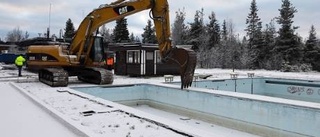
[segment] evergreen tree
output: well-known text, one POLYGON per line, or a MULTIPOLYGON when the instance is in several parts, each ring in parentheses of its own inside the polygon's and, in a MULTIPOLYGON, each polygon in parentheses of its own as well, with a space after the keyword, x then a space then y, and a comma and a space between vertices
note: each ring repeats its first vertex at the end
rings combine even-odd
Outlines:
POLYGON ((130 41, 131 42, 135 42, 135 37, 133 33, 131 33, 129 37, 130 41))
POLYGON ((247 36, 249 37, 248 41, 248 45, 249 59, 249 68, 252 69, 261 68, 262 66, 262 62, 263 56, 261 56, 262 52, 263 45, 262 40, 262 31, 261 33, 262 26, 262 22, 259 20, 261 20, 258 15, 258 9, 256 4, 256 0, 252 0, 251 4, 250 11, 249 15, 247 16, 246 23, 248 25, 246 29, 244 30, 247 32, 247 36))
POLYGON ((207 24, 207 29, 209 37, 208 46, 206 46, 210 49, 220 43, 220 27, 217 20, 214 12, 213 11, 209 17, 209 21, 210 20, 209 24, 207 24))
POLYGON ((176 12, 176 15, 172 29, 172 43, 175 45, 182 45, 187 44, 187 34, 188 28, 185 23, 184 24, 186 14, 183 8, 182 12, 180 9, 176 12))
POLYGON ((308 40, 306 42, 304 52, 304 61, 309 64, 311 64, 312 68, 315 70, 319 71, 320 69, 320 61, 318 61, 320 56, 320 49, 317 45, 317 42, 316 31, 313 25, 312 25, 310 30, 308 40))
POLYGON ((222 26, 222 30, 221 35, 222 33, 222 39, 223 41, 227 41, 228 37, 228 33, 227 29, 226 20, 224 20, 222 26))
POLYGON ((200 10, 202 11, 197 10, 194 18, 194 22, 192 23, 190 23, 190 32, 188 38, 189 38, 189 42, 187 43, 191 43, 189 44, 193 45, 193 50, 198 50, 199 48, 200 45, 201 47, 201 42, 203 42, 199 39, 202 37, 200 37, 204 32, 203 14, 203 9, 200 10))
MULTIPOLYGON (((280 10, 279 8, 280 14, 279 18, 278 16, 277 18, 277 22, 280 26, 279 32, 278 30, 279 35, 276 41, 275 50, 279 54, 283 57, 281 57, 285 64, 291 65, 295 65, 299 64, 302 56, 301 51, 301 44, 299 41, 299 37, 294 34, 294 30, 298 28, 292 26, 294 15, 297 11, 290 2, 289 0, 282 0, 282 5, 280 10)), ((289 71, 291 70, 287 70, 285 71, 289 71)))
POLYGON ((135 36, 135 41, 139 43, 141 43, 140 37, 139 36, 135 36))
POLYGON ((262 52, 261 56, 264 57, 263 60, 264 64, 263 62, 264 69, 272 70, 276 69, 280 69, 281 63, 281 59, 279 62, 278 55, 273 50, 275 45, 276 35, 276 30, 274 22, 274 20, 271 20, 268 25, 267 23, 263 32, 263 45, 262 52))
POLYGON ((229 55, 232 55, 228 53, 231 53, 227 51, 230 51, 226 49, 230 45, 226 44, 228 43, 228 35, 227 24, 226 20, 223 20, 221 34, 221 44, 218 49, 219 57, 218 56, 219 60, 218 61, 220 65, 221 68, 228 68, 228 60, 232 60, 227 58, 229 58, 228 54, 229 55))
POLYGON ((132 32, 130 35, 130 42, 136 43, 140 43, 141 42, 139 36, 135 36, 132 32))
POLYGON ((123 18, 116 20, 116 24, 113 34, 114 35, 113 40, 115 42, 128 42, 129 40, 129 32, 127 26, 127 19, 123 18))
POLYGON ((149 21, 148 19, 146 27, 145 26, 143 34, 141 35, 142 37, 142 42, 145 43, 157 43, 157 39, 155 34, 155 30, 153 26, 152 27, 152 23, 150 19, 149 21))
POLYGON ((72 39, 75 34, 75 30, 72 20, 69 18, 66 23, 65 31, 64 36, 64 38, 68 39, 72 39))

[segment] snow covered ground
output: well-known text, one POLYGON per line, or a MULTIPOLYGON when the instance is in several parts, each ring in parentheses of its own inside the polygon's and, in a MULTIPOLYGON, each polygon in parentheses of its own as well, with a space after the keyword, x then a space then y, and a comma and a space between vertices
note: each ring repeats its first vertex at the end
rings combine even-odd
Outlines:
MULTIPOLYGON (((12 137, 29 136, 85 136, 85 135, 98 137, 103 136, 168 136, 182 136, 186 135, 195 136, 222 136, 247 137, 256 136, 250 134, 222 127, 201 121, 190 119, 187 124, 183 116, 176 115, 162 111, 156 110, 147 106, 140 106, 137 108, 132 108, 87 95, 83 95, 67 87, 63 88, 52 88, 37 81, 37 75, 29 72, 23 71, 24 78, 16 78, 18 70, 0 70, 0 87, 1 91, 0 102, 0 107, 2 110, 0 114, 0 121, 1 136, 8 136, 12 137)), ((273 71, 257 70, 253 71, 249 70, 234 70, 241 77, 247 77, 248 72, 256 74, 254 76, 273 77, 299 79, 320 80, 320 73, 315 72, 297 73, 288 73, 273 71)), ((115 76, 114 84, 154 83, 164 82, 164 77, 140 78, 132 78, 121 76, 115 76)), ((208 79, 229 78, 233 70, 223 69, 196 69, 196 74, 212 74, 208 79)), ((90 86, 90 84, 82 83, 71 77, 69 86, 90 86)), ((173 81, 179 81, 181 77, 175 76, 173 81)), ((10 67, 0 64, 0 68, 10 68, 10 67)))

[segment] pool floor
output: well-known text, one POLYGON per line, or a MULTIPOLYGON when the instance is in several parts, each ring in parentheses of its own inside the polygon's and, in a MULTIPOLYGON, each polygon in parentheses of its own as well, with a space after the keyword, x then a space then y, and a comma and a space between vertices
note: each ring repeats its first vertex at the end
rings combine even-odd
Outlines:
POLYGON ((141 104, 143 105, 135 105, 129 106, 142 111, 161 117, 163 117, 172 121, 176 122, 190 126, 195 126, 200 129, 201 129, 215 133, 219 134, 223 134, 229 137, 233 136, 236 137, 259 137, 256 135, 251 134, 244 132, 224 127, 217 124, 210 123, 205 121, 186 116, 181 113, 177 114, 177 113, 167 111, 152 107, 152 106, 141 104))

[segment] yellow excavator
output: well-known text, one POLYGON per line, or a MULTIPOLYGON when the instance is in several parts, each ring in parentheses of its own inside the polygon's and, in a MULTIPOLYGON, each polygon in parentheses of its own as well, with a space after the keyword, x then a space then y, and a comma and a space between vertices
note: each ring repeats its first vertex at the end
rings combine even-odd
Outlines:
POLYGON ((103 57, 104 53, 101 37, 96 36, 96 32, 99 27, 106 23, 120 19, 144 10, 150 9, 150 13, 149 15, 154 21, 156 32, 156 36, 158 41, 160 53, 163 61, 176 63, 180 66, 181 84, 181 89, 191 86, 192 81, 196 64, 196 54, 193 50, 175 47, 171 43, 171 39, 169 16, 169 6, 167 0, 118 0, 112 3, 103 5, 89 13, 81 23, 69 47, 60 44, 46 45, 32 45, 27 48, 27 67, 30 69, 38 69, 39 81, 40 81, 51 86, 68 86, 68 76, 77 76, 79 80, 90 83, 99 84, 109 84, 113 83, 113 76, 112 72, 101 67, 105 61, 103 57))

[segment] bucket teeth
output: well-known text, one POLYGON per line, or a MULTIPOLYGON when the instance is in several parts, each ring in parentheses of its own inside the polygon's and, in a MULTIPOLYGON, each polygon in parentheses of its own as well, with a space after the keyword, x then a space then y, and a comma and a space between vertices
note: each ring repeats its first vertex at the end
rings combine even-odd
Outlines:
POLYGON ((187 57, 187 61, 186 59, 187 63, 185 65, 181 66, 181 75, 180 73, 182 82, 181 85, 181 89, 190 87, 192 84, 194 73, 196 65, 196 56, 195 52, 190 50, 186 50, 188 56, 187 57))

